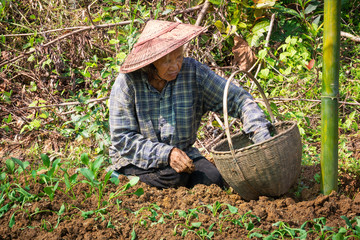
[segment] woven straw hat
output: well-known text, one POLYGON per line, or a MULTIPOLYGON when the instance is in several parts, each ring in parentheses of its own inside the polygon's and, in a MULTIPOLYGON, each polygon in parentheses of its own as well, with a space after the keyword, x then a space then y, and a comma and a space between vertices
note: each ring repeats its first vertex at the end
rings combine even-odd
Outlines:
POLYGON ((205 28, 197 26, 175 22, 155 20, 150 20, 146 25, 138 40, 122 65, 120 69, 120 73, 126 73, 134 71, 150 64, 185 44, 205 30, 205 28))

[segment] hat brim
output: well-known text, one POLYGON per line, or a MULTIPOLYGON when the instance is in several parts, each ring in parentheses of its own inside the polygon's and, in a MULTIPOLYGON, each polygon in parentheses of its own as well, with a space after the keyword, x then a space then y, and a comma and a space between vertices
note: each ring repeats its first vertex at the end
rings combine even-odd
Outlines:
POLYGON ((137 42, 141 44, 135 44, 133 48, 120 68, 120 73, 127 73, 135 71, 152 63, 187 43, 194 38, 203 32, 205 28, 188 24, 177 24, 174 27, 173 22, 153 20, 148 22, 137 42), (166 28, 171 29, 166 32, 166 28), (160 30, 161 34, 157 35, 160 30))

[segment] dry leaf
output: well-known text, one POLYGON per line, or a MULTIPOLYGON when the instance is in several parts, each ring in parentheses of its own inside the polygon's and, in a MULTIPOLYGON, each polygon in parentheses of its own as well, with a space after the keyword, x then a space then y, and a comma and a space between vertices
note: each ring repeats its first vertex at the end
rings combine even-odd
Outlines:
POLYGON ((236 36, 234 38, 234 46, 232 49, 232 51, 234 55, 234 65, 238 65, 238 66, 241 70, 248 71, 253 65, 256 61, 256 57, 254 53, 246 41, 240 37, 236 36))
POLYGON ((308 69, 309 70, 311 70, 313 67, 315 63, 315 60, 313 59, 312 58, 306 66, 308 69))

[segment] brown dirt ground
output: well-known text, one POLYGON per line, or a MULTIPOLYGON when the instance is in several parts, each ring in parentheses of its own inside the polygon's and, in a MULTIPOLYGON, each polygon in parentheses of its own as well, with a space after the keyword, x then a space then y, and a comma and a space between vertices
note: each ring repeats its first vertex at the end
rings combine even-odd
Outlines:
MULTIPOLYGON (((159 190, 140 182, 120 196, 112 200, 106 209, 89 215, 86 219, 80 213, 97 210, 97 194, 93 194, 86 199, 84 192, 89 192, 89 186, 83 182, 74 186, 75 199, 72 199, 61 191, 56 192, 54 200, 50 201, 48 197, 44 197, 35 202, 25 203, 23 207, 24 211, 18 211, 18 206, 11 209, 0 218, 0 239, 130 239, 133 230, 136 234, 137 239, 184 239, 181 235, 184 225, 194 223, 201 222, 201 226, 197 230, 204 229, 210 232, 209 227, 213 224, 211 229, 214 233, 212 239, 242 239, 247 238, 248 231, 243 227, 232 222, 250 211, 254 215, 259 217, 259 221, 248 214, 245 223, 252 221, 256 228, 273 232, 276 228, 273 224, 279 221, 287 222, 291 228, 298 228, 306 221, 310 221, 309 230, 314 223, 310 220, 322 217, 326 218, 326 225, 332 227, 346 226, 341 216, 346 216, 350 219, 360 214, 360 182, 358 178, 342 172, 339 177, 339 191, 326 196, 319 193, 319 186, 314 179, 314 175, 320 172, 320 166, 303 166, 301 175, 297 184, 286 194, 278 198, 260 197, 259 200, 245 201, 236 193, 229 190, 225 191, 214 185, 210 186, 199 185, 191 189, 184 188, 159 190), (239 214, 230 214, 224 204, 215 215, 203 205, 213 205, 216 201, 236 207, 239 214), (198 208, 197 217, 189 217, 187 220, 179 215, 177 210, 186 210, 198 208), (144 189, 144 194, 139 197, 133 194, 125 195, 125 193, 131 193, 140 187, 144 189), (9 220, 14 213, 15 223, 13 227, 9 228, 9 220), (64 203, 65 211, 60 217, 56 214, 64 203), (223 209, 223 215, 229 214, 227 219, 220 214, 223 209), (59 225, 51 231, 56 225, 59 220, 59 225), (162 222, 160 216, 164 217, 162 222)), ((45 184, 30 184, 30 193, 37 195, 41 194, 45 184)), ((118 186, 109 182, 104 194, 104 200, 108 199, 110 193, 115 192, 118 186)), ((201 238, 191 231, 186 234, 185 239, 195 239, 201 238)), ((126 177, 119 176, 121 187, 129 181, 126 177)), ((312 235, 309 231, 307 239, 313 239, 312 235)), ((58 189, 65 189, 61 182, 58 189)))

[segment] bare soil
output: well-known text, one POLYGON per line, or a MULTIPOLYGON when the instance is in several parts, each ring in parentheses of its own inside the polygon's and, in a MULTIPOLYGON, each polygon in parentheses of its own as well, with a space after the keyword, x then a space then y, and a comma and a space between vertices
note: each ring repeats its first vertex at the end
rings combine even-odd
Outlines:
MULTIPOLYGON (((277 198, 261 197, 257 200, 245 201, 230 189, 224 190, 215 185, 210 186, 198 185, 191 189, 184 188, 159 190, 140 182, 120 196, 114 199, 101 211, 96 212, 97 206, 97 194, 86 197, 85 193, 90 191, 88 184, 82 183, 76 185, 73 189, 76 197, 72 199, 61 191, 57 191, 52 202, 46 197, 24 205, 24 211, 18 211, 18 206, 11 209, 0 218, 0 239, 131 239, 134 231, 137 239, 196 239, 201 238, 193 232, 188 232, 185 237, 180 236, 185 226, 192 223, 201 222, 201 226, 195 230, 204 229, 210 232, 209 227, 214 233, 211 239, 242 239, 247 238, 249 233, 244 226, 236 225, 233 220, 238 219, 242 216, 248 216, 244 222, 252 222, 256 228, 271 232, 279 228, 272 225, 279 221, 285 222, 292 228, 299 228, 304 222, 309 221, 309 228, 311 228, 312 220, 322 217, 326 218, 326 226, 337 227, 345 226, 345 222, 340 216, 346 216, 350 219, 360 214, 360 183, 359 178, 342 172, 339 177, 339 191, 325 196, 319 193, 320 186, 314 179, 315 174, 319 173, 321 167, 317 166, 304 166, 298 183, 286 194, 277 198), (223 205, 215 215, 205 205, 212 205, 217 202, 237 207, 239 215, 235 214, 226 219, 220 215, 222 210, 227 214, 226 205, 223 205), (198 207, 197 215, 187 218, 181 217, 178 210, 188 211, 198 207), (133 192, 138 188, 143 188, 144 192, 140 197, 133 194, 125 195, 133 192), (9 229, 9 221, 14 213, 15 223, 13 227, 9 229), (63 204, 66 209, 61 216, 57 215, 63 204), (258 216, 258 220, 252 215, 258 216)), ((36 184, 30 186, 29 193, 41 196, 45 184, 36 184)), ((114 184, 109 182, 105 191, 103 200, 107 200, 110 193, 115 192, 118 187, 114 184)), ((125 177, 120 175, 120 186, 125 185, 129 180, 125 177)), ((307 239, 311 239, 312 235, 309 231, 307 239)), ((58 189, 64 189, 61 182, 58 189)))

